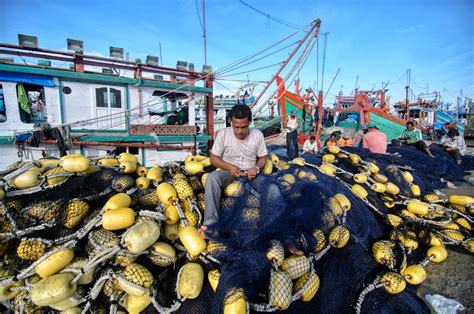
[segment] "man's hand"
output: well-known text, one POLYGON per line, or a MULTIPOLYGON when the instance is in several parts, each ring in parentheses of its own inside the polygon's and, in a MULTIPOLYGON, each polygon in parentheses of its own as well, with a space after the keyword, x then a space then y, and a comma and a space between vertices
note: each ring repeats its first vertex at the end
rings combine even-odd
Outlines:
POLYGON ((241 171, 240 168, 234 165, 229 165, 227 170, 228 170, 231 176, 238 177, 241 175, 241 171))
POLYGON ((257 174, 257 168, 255 167, 248 169, 245 171, 245 173, 247 176, 249 180, 251 180, 255 178, 256 178, 257 174))

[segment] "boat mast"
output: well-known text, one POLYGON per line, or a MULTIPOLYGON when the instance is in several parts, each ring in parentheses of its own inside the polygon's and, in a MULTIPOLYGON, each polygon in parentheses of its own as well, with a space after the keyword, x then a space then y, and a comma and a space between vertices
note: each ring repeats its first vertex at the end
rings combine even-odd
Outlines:
POLYGON ((206 38, 206 22, 205 5, 205 0, 202 0, 203 21, 203 31, 204 49, 204 64, 207 65, 207 55, 206 38))
POLYGON ((307 39, 314 31, 317 38, 319 35, 319 29, 321 21, 317 19, 311 23, 311 28, 306 34, 303 39, 299 41, 298 45, 295 48, 283 63, 276 73, 273 76, 267 83, 264 87, 263 89, 250 106, 251 109, 255 106, 266 91, 269 88, 276 78, 282 71, 292 58, 307 39))
POLYGON ((406 89, 406 113, 405 120, 408 121, 409 121, 410 108, 409 95, 410 86, 411 78, 411 71, 409 68, 407 71, 407 86, 405 87, 406 89))

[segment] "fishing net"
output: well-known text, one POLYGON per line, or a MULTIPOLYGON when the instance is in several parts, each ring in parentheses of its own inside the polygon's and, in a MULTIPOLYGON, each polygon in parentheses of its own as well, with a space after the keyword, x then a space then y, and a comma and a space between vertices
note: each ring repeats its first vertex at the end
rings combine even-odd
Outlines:
MULTIPOLYGON (((15 283, 22 278, 18 295, 5 303, 6 309, 15 310, 20 306, 38 308, 31 300, 38 277, 36 267, 54 252, 73 250, 74 258, 62 271, 70 272, 80 288, 73 293, 83 311, 118 311, 131 306, 127 301, 130 296, 147 296, 141 312, 222 313, 227 306, 240 306, 253 312, 284 310, 288 312, 429 312, 428 306, 416 295, 416 284, 409 280, 415 275, 406 271, 408 264, 424 267, 429 263, 442 261, 445 257, 440 244, 463 247, 472 253, 472 197, 453 198, 432 194, 432 190, 444 186, 441 177, 460 183, 463 172, 469 170, 471 160, 467 158, 458 173, 441 167, 428 171, 429 157, 409 147, 389 147, 400 156, 372 154, 364 149, 328 149, 319 154, 291 160, 271 155, 271 162, 255 180, 238 179, 222 191, 218 222, 208 226, 207 235, 211 238, 207 243, 194 236, 202 223, 205 210, 203 195, 207 173, 215 170, 204 156, 189 157, 183 162, 170 163, 157 167, 124 173, 128 166, 100 166, 97 172, 85 175, 76 173, 63 183, 51 188, 45 187, 35 193, 21 193, 21 189, 9 188, 1 203, 0 228, 0 250, 4 253, 2 265, 6 273, 0 273, 0 286, 15 283), (421 187, 419 195, 414 185, 421 187)), ((432 150, 439 160, 448 156, 442 151, 432 150)))

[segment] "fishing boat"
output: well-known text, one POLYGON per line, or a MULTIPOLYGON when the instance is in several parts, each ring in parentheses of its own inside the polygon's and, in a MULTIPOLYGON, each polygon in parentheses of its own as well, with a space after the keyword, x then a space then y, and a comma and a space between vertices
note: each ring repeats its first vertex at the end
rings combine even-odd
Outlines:
POLYGON ((21 63, 10 57, 3 57, 0 62, 0 143, 4 158, 0 162, 0 168, 20 158, 37 159, 42 156, 59 157, 58 144, 62 153, 79 153, 93 158, 113 153, 128 152, 137 155, 142 164, 150 165, 158 161, 173 160, 185 156, 191 148, 205 149, 214 132, 214 121, 213 108, 212 81, 209 77, 213 69, 205 65, 204 72, 196 72, 192 63, 178 61, 176 68, 158 66, 157 57, 148 56, 146 64, 137 59, 132 62, 123 59, 123 48, 118 56, 106 57, 87 55, 80 51, 65 52, 44 49, 22 43, 24 45, 0 44, 0 54, 30 61, 21 63), (196 100, 207 105, 203 116, 201 108, 196 106, 196 100), (183 117, 183 111, 187 111, 184 119, 178 122, 175 115, 183 117))

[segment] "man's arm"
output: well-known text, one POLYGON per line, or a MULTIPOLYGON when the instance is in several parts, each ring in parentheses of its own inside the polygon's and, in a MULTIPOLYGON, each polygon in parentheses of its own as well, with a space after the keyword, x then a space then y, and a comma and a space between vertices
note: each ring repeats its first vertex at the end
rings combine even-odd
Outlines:
POLYGON ((257 160, 256 167, 248 169, 245 172, 249 180, 251 180, 255 178, 263 167, 264 167, 265 164, 267 159, 267 156, 259 156, 257 160), (257 172, 257 166, 259 170, 257 172))
POLYGON ((366 136, 363 136, 362 140, 363 144, 363 148, 368 148, 368 144, 366 136))
POLYGON ((410 136, 409 137, 406 131, 406 130, 407 129, 403 130, 399 137, 399 140, 407 140, 411 137, 410 136))
POLYGON ((240 176, 241 169, 238 167, 232 164, 226 162, 220 157, 211 153, 211 157, 210 158, 211 164, 217 168, 218 168, 229 171, 231 175, 236 177, 240 176))

